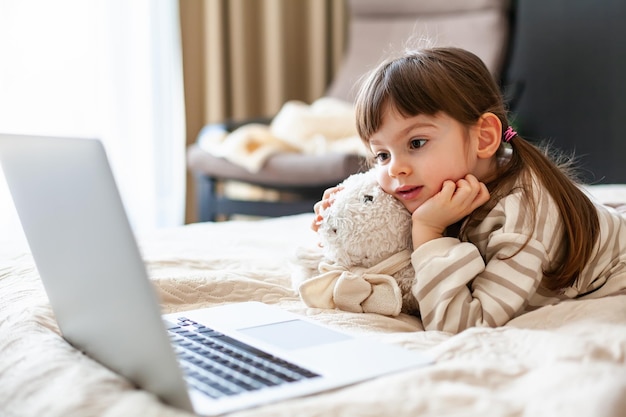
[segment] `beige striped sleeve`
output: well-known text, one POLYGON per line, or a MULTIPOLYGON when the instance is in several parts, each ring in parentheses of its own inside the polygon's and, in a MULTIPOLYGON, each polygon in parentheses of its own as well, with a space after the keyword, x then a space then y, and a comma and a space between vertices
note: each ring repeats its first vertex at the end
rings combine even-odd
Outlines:
MULTIPOLYGON (((416 280, 412 290, 418 302, 425 330, 438 330, 456 333, 473 326, 483 326, 496 327, 504 324, 524 309, 531 294, 535 292, 542 277, 541 266, 545 257, 542 246, 535 241, 530 241, 524 250, 509 259, 499 259, 495 257, 486 265, 476 245, 453 238, 442 238, 427 243, 416 250, 411 257, 416 273, 416 280)), ((492 239, 496 245, 505 241, 508 247, 521 246, 527 238, 521 235, 502 234, 492 239)))
POLYGON ((456 333, 473 326, 501 326, 523 311, 531 298, 536 292, 543 277, 543 270, 558 250, 560 223, 554 219, 554 208, 550 201, 538 201, 533 234, 527 213, 520 213, 519 196, 500 202, 475 233, 479 240, 471 243, 452 238, 441 238, 426 243, 415 250, 412 255, 412 262, 415 269, 416 277, 412 291, 418 302, 425 329, 446 331, 456 333))

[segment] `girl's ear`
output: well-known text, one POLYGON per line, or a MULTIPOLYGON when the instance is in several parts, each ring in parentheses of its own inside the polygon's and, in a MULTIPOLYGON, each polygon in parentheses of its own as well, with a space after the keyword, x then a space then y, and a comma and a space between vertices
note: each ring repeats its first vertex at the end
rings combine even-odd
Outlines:
POLYGON ((500 119, 495 114, 488 112, 482 115, 477 123, 478 142, 476 151, 479 158, 487 159, 493 156, 501 145, 502 125, 500 119))

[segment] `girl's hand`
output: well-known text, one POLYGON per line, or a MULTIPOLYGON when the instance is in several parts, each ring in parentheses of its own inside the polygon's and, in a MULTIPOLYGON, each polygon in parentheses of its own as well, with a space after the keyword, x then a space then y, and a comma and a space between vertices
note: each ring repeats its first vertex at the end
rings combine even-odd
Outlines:
POLYGON ((469 174, 456 182, 449 180, 444 182, 441 191, 422 204, 412 215, 413 224, 412 231, 413 245, 414 249, 426 242, 441 237, 447 227, 461 220, 489 200, 490 195, 484 183, 479 182, 475 176, 469 174))
POLYGON ((336 186, 328 189, 324 191, 323 196, 321 201, 317 202, 314 206, 314 211, 316 215, 311 226, 312 229, 317 232, 321 223, 323 219, 321 214, 323 210, 327 209, 331 205, 334 200, 333 196, 342 189, 342 187, 336 186))

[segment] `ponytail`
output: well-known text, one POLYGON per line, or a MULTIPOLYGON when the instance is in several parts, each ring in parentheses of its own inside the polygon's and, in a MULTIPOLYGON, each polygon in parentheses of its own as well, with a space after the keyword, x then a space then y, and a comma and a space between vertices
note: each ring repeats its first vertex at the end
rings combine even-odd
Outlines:
MULTIPOLYGON (((563 250, 559 259, 555 260, 553 269, 543 271, 544 277, 543 285, 550 290, 558 290, 572 285, 582 272, 591 257, 599 231, 599 222, 596 208, 582 190, 578 187, 572 166, 574 161, 559 154, 551 153, 549 147, 539 148, 518 136, 509 142, 512 149, 510 161, 502 166, 497 179, 487 185, 492 196, 489 202, 472 214, 464 229, 471 225, 475 225, 484 219, 489 211, 495 206, 500 199, 512 192, 518 179, 522 179, 522 192, 525 202, 531 205, 529 212, 535 213, 535 200, 532 196, 531 172, 548 191, 557 206, 563 226, 563 250)), ((532 219, 533 225, 536 219, 532 219)))

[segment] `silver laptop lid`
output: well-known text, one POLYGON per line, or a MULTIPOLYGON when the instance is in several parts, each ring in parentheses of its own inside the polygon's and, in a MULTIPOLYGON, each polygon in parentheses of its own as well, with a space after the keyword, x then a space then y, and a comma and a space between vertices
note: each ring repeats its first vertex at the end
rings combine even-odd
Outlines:
POLYGON ((56 138, 0 134, 0 161, 28 242, 60 328, 65 338, 76 347, 174 406, 192 411, 185 385, 163 324, 156 294, 149 280, 102 145, 99 141, 90 139, 56 138))

